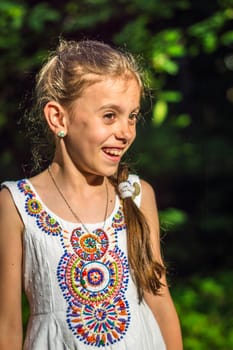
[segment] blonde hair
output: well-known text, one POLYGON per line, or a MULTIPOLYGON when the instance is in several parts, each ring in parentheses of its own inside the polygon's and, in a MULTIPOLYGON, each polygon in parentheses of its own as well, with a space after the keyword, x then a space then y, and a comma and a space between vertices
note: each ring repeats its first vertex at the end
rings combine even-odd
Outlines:
POLYGON ((99 80, 104 76, 131 78, 132 74, 136 78, 143 94, 142 75, 132 55, 131 54, 114 49, 108 45, 97 41, 86 40, 78 42, 72 41, 66 41, 62 40, 55 53, 50 56, 48 61, 41 70, 37 77, 36 91, 37 109, 42 112, 44 107, 48 101, 55 100, 65 107, 70 108, 72 104, 82 93, 83 89, 99 80))
MULTIPOLYGON (((140 86, 142 96, 144 92, 143 73, 132 55, 98 41, 86 40, 78 42, 61 40, 57 50, 51 54, 48 60, 42 68, 37 77, 36 90, 36 102, 34 110, 30 118, 30 124, 36 131, 39 139, 44 134, 47 139, 47 143, 35 142, 35 146, 33 152, 37 167, 44 163, 47 166, 52 159, 54 151, 54 146, 53 140, 50 149, 52 151, 48 155, 48 143, 54 139, 51 135, 43 114, 44 107, 48 102, 52 100, 56 101, 68 109, 72 109, 72 104, 82 93, 85 88, 104 76, 121 77, 125 79, 134 77, 140 86), (43 144, 45 147, 46 152, 43 156, 43 144)), ((129 262, 138 292, 140 302, 143 296, 143 290, 148 290, 154 294, 158 294, 161 284, 160 279, 164 270, 164 266, 154 260, 150 244, 150 231, 144 216, 134 203, 132 199, 128 198, 123 201, 123 207, 127 228, 128 250, 129 262)), ((117 187, 120 182, 126 180, 128 175, 128 169, 125 164, 124 166, 119 166, 118 174, 110 179, 117 191, 117 187)))

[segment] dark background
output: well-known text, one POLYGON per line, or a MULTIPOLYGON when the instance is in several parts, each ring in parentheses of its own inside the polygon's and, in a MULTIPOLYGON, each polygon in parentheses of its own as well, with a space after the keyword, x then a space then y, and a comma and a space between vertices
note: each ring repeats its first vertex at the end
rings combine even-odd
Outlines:
MULTIPOLYGON (((233 348, 233 293, 232 250, 233 242, 231 206, 232 198, 232 163, 233 45, 233 0, 227 0, 189 0, 125 0, 31 1, 0 1, 0 181, 28 176, 31 165, 30 142, 26 138, 24 129, 19 122, 26 108, 31 104, 31 92, 34 86, 35 75, 48 52, 56 47, 59 37, 78 40, 85 38, 102 40, 114 45, 124 47, 143 58, 142 63, 147 72, 151 89, 151 98, 146 101, 143 109, 145 120, 138 127, 138 138, 128 157, 141 176, 152 183, 156 192, 161 223, 162 249, 169 268, 169 278, 172 293, 181 320, 186 350, 219 349, 224 350, 233 348)), ((25 324, 27 317, 27 306, 25 306, 25 324)))

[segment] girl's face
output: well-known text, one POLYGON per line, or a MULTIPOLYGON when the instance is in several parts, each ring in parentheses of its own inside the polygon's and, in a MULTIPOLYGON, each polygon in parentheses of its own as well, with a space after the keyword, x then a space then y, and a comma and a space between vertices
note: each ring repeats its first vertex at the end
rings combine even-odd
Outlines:
POLYGON ((114 174, 123 155, 128 149, 134 141, 136 134, 136 127, 140 106, 140 88, 138 83, 134 77, 127 79, 120 77, 117 79, 106 77, 90 86, 85 89, 81 97, 77 99, 72 107, 72 115, 68 117, 67 135, 65 139, 65 144, 68 156, 76 166, 82 173, 86 173, 104 176, 109 176, 114 174))

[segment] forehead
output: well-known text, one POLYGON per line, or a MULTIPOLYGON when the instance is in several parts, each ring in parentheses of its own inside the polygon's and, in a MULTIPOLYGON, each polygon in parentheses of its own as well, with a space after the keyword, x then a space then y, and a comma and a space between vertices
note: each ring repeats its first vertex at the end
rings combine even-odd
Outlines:
POLYGON ((91 79, 87 81, 87 86, 84 88, 80 97, 84 97, 92 93, 96 93, 97 90, 100 93, 106 94, 117 93, 133 92, 138 93, 141 95, 142 91, 141 85, 137 78, 131 73, 130 74, 126 74, 119 76, 95 76, 91 79))
POLYGON ((71 115, 75 114, 82 111, 86 113, 93 111, 96 112, 101 109, 105 106, 118 106, 122 110, 133 110, 140 107, 141 93, 141 88, 139 83, 135 76, 133 74, 129 75, 124 75, 115 77, 109 76, 104 76, 92 75, 92 79, 88 79, 87 83, 81 94, 72 104, 70 109, 71 115))

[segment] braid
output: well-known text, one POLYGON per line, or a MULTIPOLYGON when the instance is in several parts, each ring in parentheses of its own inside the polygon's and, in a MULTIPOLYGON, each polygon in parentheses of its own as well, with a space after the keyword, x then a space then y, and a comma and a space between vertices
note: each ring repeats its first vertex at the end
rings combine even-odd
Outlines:
MULTIPOLYGON (((123 209, 127 230, 128 256, 130 266, 136 287, 137 287, 139 302, 141 302, 143 297, 143 291, 146 290, 156 295, 159 294, 159 290, 162 285, 160 278, 165 271, 165 267, 154 259, 151 247, 150 238, 150 230, 146 220, 143 214, 134 202, 132 198, 125 198, 123 201, 123 209)), ((126 164, 121 164, 119 167, 115 184, 116 189, 119 183, 128 179, 129 169, 126 164)))

